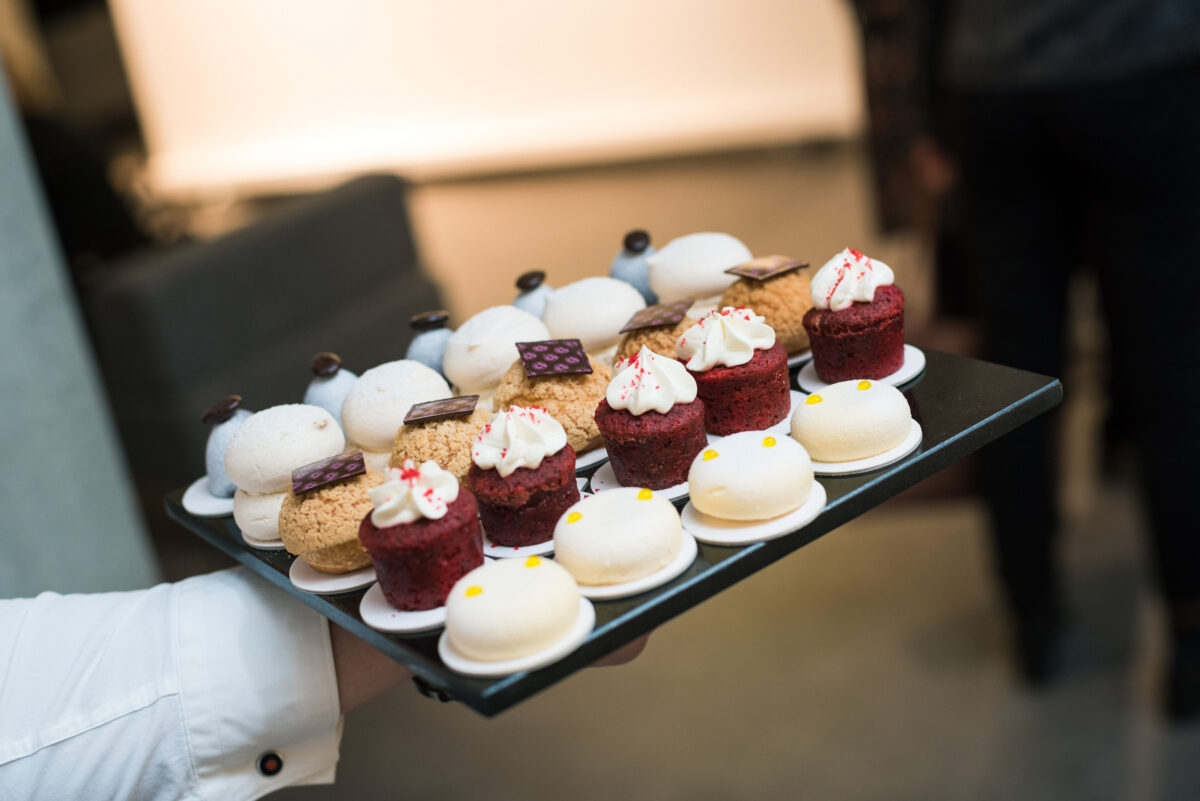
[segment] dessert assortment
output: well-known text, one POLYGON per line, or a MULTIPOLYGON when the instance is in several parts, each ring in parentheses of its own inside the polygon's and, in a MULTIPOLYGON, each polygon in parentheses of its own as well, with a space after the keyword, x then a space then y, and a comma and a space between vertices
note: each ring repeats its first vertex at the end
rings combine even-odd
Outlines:
POLYGON ((463 323, 447 340, 443 360, 445 376, 455 387, 459 394, 479 394, 485 399, 490 398, 513 362, 515 354, 513 350, 517 342, 537 341, 550 339, 549 330, 539 317, 512 305, 493 307, 483 310, 463 323))
POLYGON ((755 258, 743 243, 725 233, 683 235, 655 251, 645 230, 627 233, 607 277, 590 277, 552 289, 539 269, 519 276, 514 304, 485 309, 451 330, 445 310, 415 315, 406 356, 353 374, 333 352, 314 355, 303 403, 272 407, 251 415, 233 395, 209 409, 205 476, 196 483, 215 500, 224 497, 248 546, 288 550, 295 585, 311 592, 344 592, 370 585, 358 608, 365 623, 388 632, 418 631, 445 625, 438 653, 451 669, 478 675, 500 675, 557 660, 588 636, 595 615, 586 598, 614 598, 645 591, 682 575, 697 558, 696 540, 728 546, 756 542, 793 532, 821 514, 826 493, 814 476, 875 469, 904 457, 920 444, 921 432, 895 382, 905 363, 903 296, 888 265, 847 249, 811 275, 807 264, 780 255, 755 258), (821 391, 806 397, 790 390, 788 360, 810 348, 821 391), (586 494, 576 471, 602 461, 586 494), (689 497, 680 514, 670 500, 689 497))
POLYGON ((730 268, 729 272, 740 277, 722 295, 718 304, 722 307, 749 308, 761 315, 774 332, 777 340, 782 343, 790 358, 809 351, 809 336, 803 325, 804 315, 813 307, 811 281, 807 269, 808 265, 787 257, 775 255, 753 259, 745 264, 730 268))
POLYGON ((683 526, 702 542, 723 545, 737 545, 768 540, 796 530, 810 522, 823 510, 826 498, 823 486, 813 479, 814 472, 810 458, 802 445, 785 436, 776 437, 765 431, 746 431, 726 437, 697 456, 689 472, 690 499, 682 511, 683 526))
POLYGON ((313 376, 303 396, 303 403, 323 408, 331 414, 341 427, 342 425, 341 410, 345 397, 358 376, 354 373, 342 368, 342 360, 337 354, 330 352, 321 352, 313 355, 310 366, 313 376))
POLYGON ((794 411, 790 423, 791 437, 805 447, 812 459, 816 472, 827 475, 846 474, 884 466, 906 456, 920 443, 921 428, 913 418, 908 401, 899 390, 888 384, 862 379, 831 384, 819 393, 810 394, 794 411))
POLYGON ((594 624, 594 611, 590 603, 580 595, 574 577, 560 565, 537 555, 521 559, 502 559, 472 571, 460 579, 451 592, 446 605, 446 628, 439 642, 439 655, 448 666, 459 672, 477 675, 503 675, 517 670, 530 669, 555 660, 568 653, 584 640, 594 624))
POLYGON ((904 294, 893 282, 894 275, 889 266, 856 250, 846 249, 825 263, 811 279, 812 308, 804 314, 803 326, 810 338, 814 368, 819 378, 828 383, 858 378, 879 379, 899 370, 903 362, 903 326, 904 294))
POLYGON ((401 467, 407 459, 419 464, 431 460, 452 474, 461 482, 466 476, 471 464, 471 447, 476 434, 489 418, 486 408, 478 406, 479 396, 470 395, 428 401, 412 406, 393 440, 389 466, 401 467))
POLYGON ((225 451, 224 463, 226 472, 237 488, 234 496, 233 517, 247 543, 256 547, 283 548, 279 533, 279 515, 284 499, 292 488, 292 470, 341 453, 346 443, 342 430, 329 412, 319 407, 303 404, 286 404, 259 411, 245 420, 233 436, 225 451))
POLYGON ((479 514, 489 544, 518 548, 539 545, 552 539, 556 520, 581 497, 575 477, 575 453, 569 444, 563 426, 543 408, 513 406, 503 412, 498 412, 480 429, 470 450, 472 462, 466 481, 479 502, 479 514))
POLYGON ((309 475, 319 476, 319 481, 308 484, 293 482, 292 491, 284 497, 279 514, 279 536, 286 550, 318 572, 337 575, 348 573, 368 567, 371 561, 358 536, 361 519, 373 509, 368 490, 382 484, 385 476, 377 471, 367 471, 360 452, 350 452, 298 470, 302 481, 309 475))
POLYGON ((646 259, 649 269, 649 284, 660 303, 686 299, 714 305, 724 290, 737 279, 726 272, 729 268, 748 262, 753 258, 751 251, 739 239, 723 233, 706 232, 686 235, 668 242, 663 248, 646 259))
POLYGON ((514 406, 543 408, 564 427, 569 444, 576 453, 582 455, 602 446, 602 439, 594 419, 594 410, 605 394, 612 371, 606 364, 584 352, 577 340, 557 341, 529 342, 524 355, 511 365, 501 379, 492 399, 495 409, 505 409, 514 406), (544 356, 554 357, 556 362, 542 361, 544 356))
POLYGON ((639 291, 648 307, 658 303, 658 296, 650 286, 648 258, 654 255, 656 251, 651 242, 649 233, 639 228, 627 233, 622 241, 622 247, 610 264, 610 276, 629 284, 639 291))
POLYGON ((405 358, 423 364, 440 373, 444 373, 443 359, 447 344, 453 332, 448 328, 449 314, 444 310, 435 310, 414 315, 410 320, 410 326, 415 333, 405 353, 405 358))
POLYGON ((615 373, 606 390, 605 396, 595 408, 594 419, 603 438, 614 477, 621 485, 663 489, 684 483, 691 458, 707 444, 705 429, 705 404, 698 398, 697 381, 679 361, 657 354, 644 346, 640 351, 617 363, 615 373))
POLYGON ((677 560, 689 535, 683 529, 679 514, 671 503, 645 489, 623 488, 584 498, 569 508, 558 520, 554 532, 555 560, 573 576, 581 588, 610 588, 620 585, 628 585, 658 574, 677 560))
POLYGON ((704 402, 705 428, 711 433, 722 436, 748 430, 764 429, 785 419, 791 407, 786 351, 762 316, 755 314, 752 309, 728 307, 709 313, 680 337, 676 344, 676 353, 696 381, 699 397, 704 402))
POLYGON ((588 277, 557 289, 548 298, 542 316, 551 336, 557 339, 578 339, 586 352, 601 361, 611 364, 624 324, 646 305, 641 293, 631 285, 618 279, 606 277, 588 277))
POLYGON ((241 408, 242 397, 238 395, 229 395, 217 402, 202 415, 201 423, 211 426, 205 449, 205 474, 193 482, 185 491, 184 502, 192 513, 204 517, 216 517, 230 515, 233 510, 233 498, 237 488, 226 472, 224 464, 225 450, 239 428, 252 415, 249 411, 241 408))
POLYGON ((369 468, 381 471, 389 465, 394 439, 409 410, 414 404, 446 397, 451 394, 449 386, 440 374, 428 366, 412 360, 403 359, 382 364, 365 371, 352 385, 346 395, 342 406, 341 413, 346 439, 356 447, 361 448, 369 468))
POLYGON ((475 497, 450 474, 429 461, 417 466, 409 461, 399 468, 389 467, 382 483, 367 490, 374 508, 361 521, 358 535, 376 570, 381 591, 391 606, 399 611, 423 611, 443 606, 452 586, 465 574, 483 563, 482 536, 475 497))

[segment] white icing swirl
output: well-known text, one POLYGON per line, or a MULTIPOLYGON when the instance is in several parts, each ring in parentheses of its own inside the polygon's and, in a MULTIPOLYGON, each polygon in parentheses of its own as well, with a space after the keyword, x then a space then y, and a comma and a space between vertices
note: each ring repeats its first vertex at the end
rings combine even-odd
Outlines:
POLYGON ((507 477, 520 467, 536 469, 545 457, 555 454, 568 443, 564 427, 543 408, 512 406, 506 411, 496 413, 477 435, 472 450, 472 460, 482 469, 496 469, 502 477, 507 477))
POLYGON ((816 308, 837 311, 850 307, 853 302, 871 302, 874 298, 875 289, 879 286, 893 284, 894 274, 891 268, 884 263, 866 256, 861 252, 847 248, 826 262, 813 277, 811 283, 811 297, 816 308))
POLYGON ((744 307, 726 307, 704 316, 697 324, 686 330, 676 343, 675 349, 678 356, 686 360, 688 369, 698 372, 706 371, 718 365, 733 367, 747 363, 752 359, 755 350, 771 348, 775 342, 775 331, 765 323, 765 318, 744 307))
POLYGON ((696 381, 680 361, 658 355, 643 345, 639 352, 617 363, 614 375, 607 388, 606 399, 611 408, 626 410, 638 417, 651 409, 665 414, 677 403, 689 403, 695 400, 697 393, 696 381))
POLYGON ((367 490, 374 507, 370 520, 376 527, 383 528, 399 524, 411 523, 419 519, 440 519, 447 513, 448 505, 458 498, 459 484, 454 475, 442 469, 434 461, 426 461, 417 468, 412 460, 405 460, 402 468, 389 467, 385 474, 385 482, 379 486, 367 490))

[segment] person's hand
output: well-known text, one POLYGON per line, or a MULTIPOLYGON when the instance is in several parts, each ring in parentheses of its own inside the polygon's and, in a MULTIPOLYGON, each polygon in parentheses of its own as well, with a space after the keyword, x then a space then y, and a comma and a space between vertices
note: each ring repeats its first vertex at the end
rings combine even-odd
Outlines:
POLYGON ((592 667, 601 667, 623 665, 637 658, 643 651, 651 635, 647 634, 621 647, 593 663, 592 667))

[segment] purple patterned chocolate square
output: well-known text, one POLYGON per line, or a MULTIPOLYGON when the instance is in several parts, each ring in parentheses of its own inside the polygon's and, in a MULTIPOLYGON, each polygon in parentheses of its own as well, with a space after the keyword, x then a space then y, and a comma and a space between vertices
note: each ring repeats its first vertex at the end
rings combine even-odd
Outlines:
POLYGON ((753 258, 750 262, 727 269, 725 272, 758 280, 764 280, 782 275, 795 270, 809 267, 808 263, 803 263, 797 260, 777 255, 753 258))
POLYGON ((292 489, 294 496, 365 473, 366 469, 363 452, 359 450, 352 450, 303 466, 292 471, 292 489))
POLYGON ((681 321, 692 304, 692 300, 681 300, 669 303, 654 305, 638 311, 627 321, 619 333, 624 333, 645 328, 674 325, 681 321))
POLYGON ((473 413, 479 399, 479 395, 465 395, 425 402, 413 405, 405 416, 403 423, 407 425, 412 423, 423 422, 469 415, 473 413))
POLYGON ((564 339, 516 343, 527 378, 532 378, 578 374, 587 374, 593 372, 590 362, 579 339, 564 339))

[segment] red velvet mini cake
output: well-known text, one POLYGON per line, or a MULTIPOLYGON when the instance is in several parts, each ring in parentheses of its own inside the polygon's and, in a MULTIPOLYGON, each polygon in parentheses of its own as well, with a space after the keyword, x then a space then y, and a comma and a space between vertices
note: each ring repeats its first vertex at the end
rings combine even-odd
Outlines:
POLYGON ((858 251, 845 250, 826 263, 812 280, 813 307, 804 315, 803 324, 810 337, 814 369, 821 380, 828 383, 857 379, 881 379, 899 370, 904 363, 903 292, 893 284, 893 273, 887 265, 867 257, 858 251))
POLYGON ((565 429, 542 408, 514 406, 494 416, 476 437, 472 450, 472 462, 465 481, 477 497, 480 517, 488 539, 495 545, 522 547, 546 542, 552 538, 555 524, 565 510, 580 499, 575 476, 575 452, 567 442, 565 429))
POLYGON ((664 489, 684 482, 692 459, 706 445, 704 403, 697 398, 697 382, 680 362, 657 354, 643 346, 639 352, 617 363, 605 397, 596 409, 595 420, 604 439, 613 473, 618 483, 624 486, 664 489))
POLYGON ((360 524, 359 538, 374 564, 379 584, 386 599, 398 611, 416 611, 436 608, 443 605, 450 590, 458 579, 483 563, 482 538, 474 495, 459 486, 456 479, 432 462, 426 462, 418 469, 408 460, 403 468, 388 468, 384 484, 368 491, 375 508, 360 524))
POLYGON ((698 395, 704 406, 706 431, 721 436, 748 430, 762 430, 785 419, 791 407, 786 351, 764 319, 749 309, 727 307, 711 313, 682 335, 676 346, 677 354, 697 383, 698 395))

